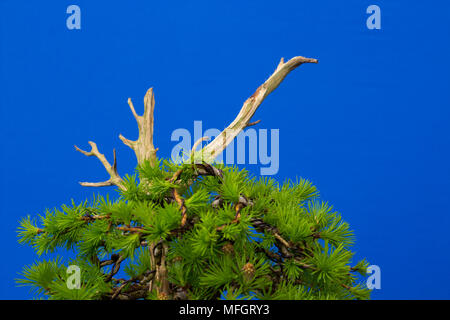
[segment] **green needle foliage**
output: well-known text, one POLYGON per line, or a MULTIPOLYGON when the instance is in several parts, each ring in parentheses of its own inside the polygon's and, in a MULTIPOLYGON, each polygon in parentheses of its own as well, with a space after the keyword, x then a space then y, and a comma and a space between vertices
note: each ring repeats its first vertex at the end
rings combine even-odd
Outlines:
POLYGON ((79 204, 64 205, 59 209, 48 211, 37 219, 29 217, 22 219, 18 232, 20 243, 31 245, 39 256, 63 248, 75 252, 76 258, 63 263, 63 259, 43 260, 23 269, 18 284, 31 287, 34 294, 52 299, 266 299, 368 299, 371 292, 357 280, 365 276, 368 263, 364 260, 352 265, 354 236, 348 225, 330 205, 320 200, 317 189, 308 180, 287 181, 281 185, 272 179, 251 177, 247 171, 216 164, 214 171, 208 164, 177 164, 167 161, 158 160, 153 168, 147 161, 138 166, 136 174, 125 179, 125 187, 114 200, 99 196, 79 204), (81 271, 79 288, 68 288, 68 265, 77 265, 81 271), (208 168, 210 173, 199 174, 199 168, 208 168), (118 277, 121 268, 123 275, 118 277), (163 266, 166 272, 160 272, 163 266))
POLYGON ((362 284, 369 264, 364 260, 354 263, 351 248, 355 239, 349 226, 329 204, 320 200, 318 190, 307 180, 286 181, 281 184, 272 179, 252 177, 246 170, 210 164, 243 129, 256 123, 250 121, 257 108, 270 93, 275 90, 287 75, 303 63, 317 63, 316 59, 297 56, 286 62, 282 58, 274 72, 245 102, 236 119, 220 134, 199 152, 195 152, 197 146, 204 138, 197 141, 187 162, 180 164, 155 158, 157 149, 153 144, 153 121, 154 99, 153 90, 149 89, 144 98, 144 114, 139 116, 129 98, 128 104, 138 124, 139 138, 134 142, 120 135, 120 139, 135 152, 138 162, 136 173, 131 176, 120 177, 117 172, 115 152, 112 166, 92 141, 90 151, 77 150, 87 156, 96 156, 110 175, 109 181, 95 183, 81 182, 83 186, 117 186, 118 195, 113 198, 98 196, 79 204, 64 205, 59 209, 47 210, 43 216, 23 218, 18 229, 19 242, 33 247, 38 256, 68 250, 75 259, 42 260, 24 268, 17 281, 19 285, 30 286, 38 298, 61 299, 297 299, 369 299, 370 291, 362 284))

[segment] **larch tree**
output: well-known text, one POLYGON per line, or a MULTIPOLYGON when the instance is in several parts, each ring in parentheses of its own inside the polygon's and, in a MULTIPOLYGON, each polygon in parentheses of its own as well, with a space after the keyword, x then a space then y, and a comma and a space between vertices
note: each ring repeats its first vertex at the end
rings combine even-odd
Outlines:
POLYGON ((273 73, 245 102, 235 120, 199 152, 195 150, 206 137, 196 142, 187 158, 181 163, 158 158, 153 144, 155 103, 153 90, 149 89, 145 95, 143 116, 138 115, 130 98, 128 103, 139 129, 139 137, 135 142, 120 135, 120 139, 135 152, 137 160, 136 174, 122 177, 118 174, 115 150, 112 165, 92 141, 89 152, 74 146, 83 155, 97 157, 111 178, 104 182, 80 182, 83 187, 115 186, 117 197, 99 196, 78 204, 63 205, 60 209, 48 210, 36 219, 29 216, 22 219, 18 230, 19 242, 33 247, 39 256, 61 248, 73 251, 75 258, 67 259, 60 257, 38 261, 24 268, 17 280, 19 285, 30 286, 36 296, 54 299, 266 299, 369 299, 370 292, 363 282, 368 264, 365 259, 353 264, 353 251, 354 235, 349 226, 329 204, 320 200, 318 190, 306 179, 289 180, 280 184, 272 178, 251 176, 247 171, 213 162, 242 130, 259 122, 251 122, 254 113, 268 95, 277 88, 289 73, 304 63, 317 63, 317 60, 298 56, 286 62, 282 59, 273 73), (79 271, 78 278, 71 272, 73 265, 79 271))

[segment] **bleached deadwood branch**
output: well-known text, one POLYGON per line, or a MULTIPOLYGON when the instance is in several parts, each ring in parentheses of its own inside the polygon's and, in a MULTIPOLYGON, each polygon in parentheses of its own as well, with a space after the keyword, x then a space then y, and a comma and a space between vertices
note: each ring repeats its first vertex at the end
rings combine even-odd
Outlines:
MULTIPOLYGON (((314 59, 297 56, 286 62, 282 58, 273 74, 258 88, 252 96, 245 101, 239 113, 232 123, 217 136, 213 141, 197 152, 194 151, 200 142, 205 141, 207 137, 199 139, 195 144, 191 152, 191 162, 198 164, 206 162, 212 162, 233 140, 239 133, 247 127, 258 124, 261 120, 250 122, 257 109, 268 95, 277 88, 287 75, 303 63, 317 63, 318 61, 314 59)), ((153 141, 154 113, 155 100, 152 87, 147 92, 144 98, 144 112, 142 116, 138 115, 130 98, 128 100, 129 106, 138 125, 139 133, 139 138, 135 141, 127 139, 121 135, 118 136, 126 145, 133 149, 136 154, 138 165, 147 159, 152 167, 156 162, 156 152, 158 149, 154 147, 153 141)), ((120 189, 124 189, 121 177, 117 173, 116 155, 114 150, 114 162, 112 166, 109 164, 104 155, 99 152, 97 146, 94 142, 89 142, 92 148, 90 152, 84 151, 75 146, 76 149, 87 156, 96 156, 102 163, 107 171, 110 175, 110 179, 106 181, 93 183, 89 182, 81 182, 80 185, 94 187, 117 185, 120 189)))
POLYGON ((91 151, 87 152, 87 151, 82 150, 75 145, 75 149, 80 152, 87 156, 96 156, 100 161, 103 165, 110 176, 109 180, 102 182, 94 182, 96 183, 88 182, 80 182, 81 186, 92 187, 113 186, 113 185, 117 186, 121 189, 123 189, 122 179, 117 172, 117 164, 115 148, 113 151, 114 155, 114 160, 113 165, 110 164, 104 155, 104 154, 100 153, 95 142, 89 141, 91 147, 91 151))
MULTIPOLYGON (((225 129, 210 143, 200 150, 201 162, 198 162, 196 147, 208 137, 203 137, 197 141, 191 151, 190 161, 195 165, 197 175, 210 175, 222 177, 221 171, 207 163, 214 160, 234 139, 245 128, 258 124, 260 120, 250 122, 257 109, 268 95, 275 90, 289 73, 304 63, 317 63, 318 60, 299 56, 293 58, 286 62, 282 59, 273 73, 244 103, 239 113, 232 123, 225 129)), ((119 135, 120 139, 135 152, 138 164, 148 160, 153 167, 156 163, 156 150, 153 143, 154 111, 155 101, 152 87, 150 88, 144 98, 144 112, 142 116, 138 115, 130 98, 128 100, 129 106, 138 125, 139 135, 137 140, 133 141, 119 135)), ((148 288, 152 291, 154 285, 156 285, 159 299, 165 299, 169 297, 170 287, 166 262, 168 250, 168 242, 161 242, 161 249, 154 243, 147 243, 151 254, 152 267, 155 266, 154 279, 149 279, 148 288)), ((91 151, 84 151, 75 146, 76 150, 88 156, 96 156, 104 166, 110 176, 110 180, 95 183, 85 182, 80 182, 81 185, 95 187, 115 185, 124 190, 123 181, 117 172, 117 164, 115 150, 113 166, 108 162, 104 155, 100 153, 95 143, 90 141, 91 151)), ((182 213, 182 219, 181 226, 185 225, 187 217, 184 201, 178 191, 174 188, 173 197, 179 203, 182 213)), ((240 197, 239 203, 235 206, 236 216, 233 222, 239 222, 241 209, 248 204, 244 197, 240 197)), ((114 266, 109 277, 109 281, 118 272, 122 259, 112 262, 114 266)), ((127 232, 141 232, 140 227, 117 227, 117 229, 127 232)), ((276 231, 274 235, 283 246, 282 248, 289 248, 289 244, 276 231)), ((112 298, 131 297, 120 293, 125 286, 121 286, 112 298)), ((148 289, 144 288, 132 297, 143 297, 148 294, 148 289)), ((181 173, 180 168, 169 181, 173 182, 178 179, 181 173)))
POLYGON ((144 113, 142 117, 138 115, 130 98, 128 99, 128 103, 138 125, 139 133, 138 140, 132 141, 127 139, 121 135, 118 136, 123 142, 126 145, 133 149, 136 155, 138 163, 142 163, 144 160, 148 160, 152 166, 153 166, 156 161, 156 151, 159 150, 154 148, 153 141, 154 111, 155 101, 152 87, 147 92, 144 98, 144 113))
POLYGON ((210 143, 198 152, 200 154, 202 161, 210 162, 214 160, 233 140, 239 133, 247 127, 257 124, 260 120, 253 122, 249 122, 257 109, 263 101, 271 92, 275 90, 288 74, 299 66, 304 63, 318 63, 319 60, 297 56, 286 62, 282 58, 273 74, 258 88, 252 96, 245 101, 239 113, 233 122, 225 129, 210 143))

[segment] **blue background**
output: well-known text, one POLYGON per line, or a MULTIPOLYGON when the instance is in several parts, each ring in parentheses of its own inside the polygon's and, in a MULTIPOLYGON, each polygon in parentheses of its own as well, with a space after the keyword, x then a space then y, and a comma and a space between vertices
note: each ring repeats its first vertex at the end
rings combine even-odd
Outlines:
MULTIPOLYGON (((119 174, 133 173, 135 156, 118 138, 119 132, 131 139, 137 138, 137 127, 125 100, 131 96, 138 111, 142 112, 142 98, 149 87, 154 86, 156 99, 155 120, 155 143, 160 157, 169 157, 175 142, 170 141, 171 132, 178 127, 193 130, 193 120, 203 120, 203 128, 223 128, 235 117, 242 104, 273 71, 281 57, 290 58, 297 55, 319 58, 319 65, 304 65, 294 71, 262 105, 253 120, 262 119, 259 128, 280 128, 280 169, 276 179, 299 176, 311 179, 318 187, 323 198, 333 204, 355 231, 357 258, 367 257, 371 264, 379 265, 382 271, 381 288, 373 293, 374 299, 449 299, 450 155, 449 98, 450 34, 448 1, 349 0, 343 1, 109 1, 24 1, 0 0, 1 211, 0 238, 1 244, 0 299, 29 299, 28 289, 15 287, 14 279, 22 267, 35 259, 33 249, 17 244, 16 233, 19 219, 28 214, 35 215, 73 199, 80 201, 91 196, 94 190, 81 187, 76 181, 100 181, 108 177, 99 162, 75 152, 73 143, 88 150, 87 140, 93 140, 111 161, 113 147, 118 151, 119 174), (81 6, 82 30, 67 30, 66 9, 71 3, 81 6), (366 8, 372 4, 380 5, 382 30, 368 30, 366 8)), ((252 172, 259 173, 259 166, 249 166, 252 172)))

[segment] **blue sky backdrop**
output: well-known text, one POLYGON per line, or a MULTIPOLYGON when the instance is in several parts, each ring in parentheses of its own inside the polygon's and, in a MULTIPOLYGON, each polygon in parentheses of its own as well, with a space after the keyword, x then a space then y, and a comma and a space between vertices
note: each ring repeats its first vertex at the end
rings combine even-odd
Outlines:
MULTIPOLYGON (((175 128, 193 129, 194 120, 202 120, 204 128, 223 128, 235 117, 242 104, 273 71, 281 57, 289 58, 300 55, 319 59, 319 65, 304 65, 290 74, 277 90, 264 101, 254 118, 262 120, 258 128, 280 128, 280 169, 275 178, 280 181, 298 176, 310 179, 321 191, 322 198, 332 204, 356 232, 356 258, 367 257, 370 263, 381 266, 381 289, 374 292, 374 299, 449 299, 450 230, 450 95, 450 26, 448 20, 450 1, 355 0, 337 1, 233 1, 32 1, 0 0, 1 209, 0 240, 1 246, 0 299, 29 299, 28 288, 17 288, 14 281, 23 265, 33 262, 36 258, 32 249, 18 244, 16 234, 19 219, 27 214, 36 215, 61 204, 90 198, 95 190, 81 187, 77 181, 102 181, 107 174, 96 159, 87 158, 74 150, 73 144, 88 149, 87 141, 94 140, 109 159, 117 148, 119 174, 133 173, 135 162, 134 153, 118 139, 119 132, 131 139, 137 138, 137 128, 126 102, 131 96, 137 109, 142 113, 142 99, 147 89, 153 85, 155 92, 155 142, 160 157, 169 157, 175 143, 169 140, 175 128), (71 3, 81 7, 81 30, 67 30, 66 9, 71 3), (371 3, 381 7, 381 30, 368 30, 366 9, 371 3)), ((248 166, 252 172, 259 173, 259 166, 248 166)))

